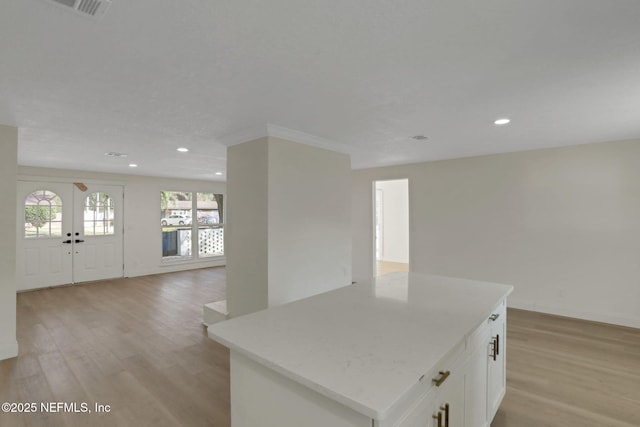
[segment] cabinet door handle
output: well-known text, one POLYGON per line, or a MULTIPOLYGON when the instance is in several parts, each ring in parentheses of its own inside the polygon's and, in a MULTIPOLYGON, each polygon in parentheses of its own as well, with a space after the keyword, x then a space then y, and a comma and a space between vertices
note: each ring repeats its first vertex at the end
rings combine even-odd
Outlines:
POLYGON ((495 313, 493 314, 488 318, 492 321, 496 321, 499 317, 500 315, 499 313, 495 313))
POLYGON ((443 427, 442 424, 442 413, 439 411, 437 415, 433 415, 432 417, 433 419, 437 419, 437 427, 443 427))
POLYGON ((439 371, 439 378, 436 378, 432 379, 433 383, 438 387, 449 377, 450 373, 450 371, 439 371))
POLYGON ((500 353, 500 343, 499 334, 497 334, 496 339, 496 345, 495 343, 496 351, 496 355, 499 355, 500 353))
POLYGON ((440 407, 440 409, 445 411, 445 423, 444 427, 449 427, 449 405, 447 402, 445 405, 440 407))

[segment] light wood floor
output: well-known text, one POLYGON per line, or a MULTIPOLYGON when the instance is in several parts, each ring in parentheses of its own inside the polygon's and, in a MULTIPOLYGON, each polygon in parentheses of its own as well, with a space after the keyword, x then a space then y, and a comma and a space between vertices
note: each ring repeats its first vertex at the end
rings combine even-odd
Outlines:
POLYGON ((513 309, 508 309, 507 376, 507 393, 491 427, 536 427, 547 426, 570 427, 640 427, 640 329, 627 328, 513 309))
POLYGON ((202 307, 204 303, 225 299, 225 268, 215 268, 33 291, 17 294, 19 354, 17 358, 0 362, 0 402, 87 402, 92 408, 94 403, 111 404, 112 412, 108 414, 0 414, 0 426, 83 426, 207 426, 226 427, 230 425, 229 408, 229 358, 227 350, 208 338, 202 324, 202 307))
POLYGON ((397 272, 409 272, 409 264, 405 263, 402 263, 386 261, 378 260, 376 265, 377 269, 377 276, 382 276, 390 273, 397 272))
MULTIPOLYGON (((201 323, 202 303, 225 299, 225 272, 222 267, 23 293, 18 295, 18 336, 20 356, 0 363, 0 402, 80 402, 109 404, 113 408, 110 414, 0 414, 0 426, 134 426, 204 426, 229 427, 229 379, 228 350, 208 339, 201 323)), ((508 313, 507 395, 491 427, 591 427, 640 427, 640 330, 618 327, 510 309, 508 313)))

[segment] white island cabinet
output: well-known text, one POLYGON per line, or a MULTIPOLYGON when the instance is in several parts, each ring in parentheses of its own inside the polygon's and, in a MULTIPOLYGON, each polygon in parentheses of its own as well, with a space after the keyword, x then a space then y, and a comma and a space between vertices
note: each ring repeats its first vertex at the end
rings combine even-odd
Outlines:
POLYGON ((506 297, 512 290, 511 286, 455 278, 407 273, 396 273, 379 279, 373 284, 357 284, 209 326, 209 336, 231 349, 231 409, 232 427, 356 427, 488 427, 505 393, 506 297))

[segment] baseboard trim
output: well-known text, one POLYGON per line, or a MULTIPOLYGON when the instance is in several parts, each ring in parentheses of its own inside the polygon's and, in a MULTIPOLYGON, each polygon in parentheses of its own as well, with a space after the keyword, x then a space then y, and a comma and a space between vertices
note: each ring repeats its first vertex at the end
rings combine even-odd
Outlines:
POLYGON ((226 264, 226 258, 220 258, 213 260, 202 261, 196 262, 180 262, 161 264, 158 268, 137 270, 136 269, 130 270, 125 269, 125 277, 138 277, 143 276, 176 272, 206 268, 225 266, 226 264))
POLYGON ((550 304, 539 303, 511 297, 508 297, 508 306, 512 308, 520 309, 573 318, 634 328, 640 328, 640 318, 626 317, 618 316, 605 313, 599 313, 579 310, 569 307, 563 307, 550 304))
POLYGON ((18 354, 18 345, 17 340, 16 342, 2 343, 0 345, 0 360, 3 360, 13 358, 17 356, 18 354))

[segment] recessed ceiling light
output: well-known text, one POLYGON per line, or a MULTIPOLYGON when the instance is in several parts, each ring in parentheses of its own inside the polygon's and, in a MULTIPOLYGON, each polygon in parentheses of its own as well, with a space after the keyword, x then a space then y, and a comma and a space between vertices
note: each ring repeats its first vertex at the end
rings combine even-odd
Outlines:
POLYGON ((114 152, 106 152, 105 155, 111 157, 127 157, 128 155, 124 153, 114 152))
POLYGON ((183 152, 188 152, 189 150, 190 149, 183 147, 179 147, 181 148, 177 148, 177 151, 181 152, 185 153, 183 152))
POLYGON ((214 174, 219 176, 224 174, 221 172, 217 172, 214 174))
POLYGON ((128 167, 135 168, 139 166, 136 164, 132 163, 128 165, 130 166, 128 167))
POLYGON ((421 141, 426 140, 429 138, 423 135, 416 135, 411 137, 412 139, 421 141))
POLYGON ((506 118, 499 118, 494 121, 494 124, 499 125, 505 125, 509 123, 510 123, 510 119, 506 118))

